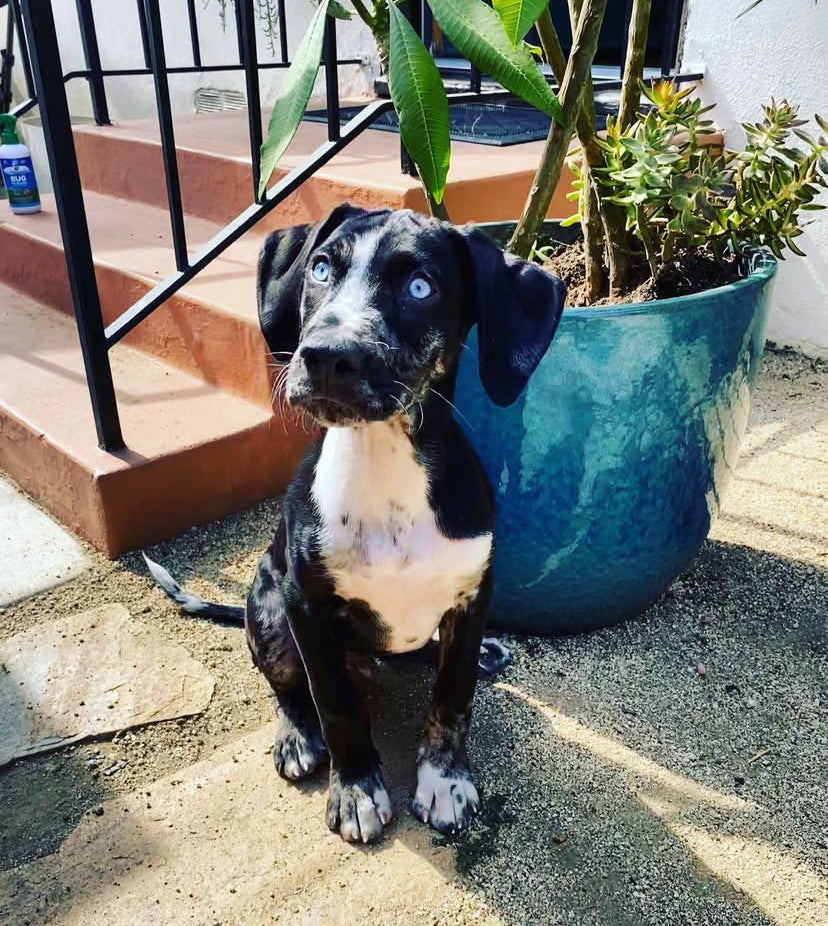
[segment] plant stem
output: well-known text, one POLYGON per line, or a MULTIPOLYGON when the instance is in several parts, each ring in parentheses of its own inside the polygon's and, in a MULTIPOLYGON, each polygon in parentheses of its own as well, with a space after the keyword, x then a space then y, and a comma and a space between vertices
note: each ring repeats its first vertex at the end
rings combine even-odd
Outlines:
POLYGON ((647 42, 651 4, 651 0, 634 0, 628 36, 627 51, 619 107, 618 121, 621 128, 625 128, 636 119, 640 103, 640 80, 642 79, 647 42))
POLYGON ((642 206, 636 206, 636 221, 638 229, 645 251, 646 256, 653 279, 656 277, 658 268, 656 255, 650 235, 650 231, 648 223, 648 218, 642 206))
MULTIPOLYGON (((576 131, 582 151, 581 172, 584 188, 581 210, 585 257, 585 276, 586 298, 590 304, 600 297, 603 280, 603 245, 602 240, 604 228, 601 213, 601 206, 592 170, 601 161, 601 153, 595 139, 595 117, 591 78, 585 88, 581 107, 576 118, 576 131)), ((540 42, 559 87, 565 77, 566 61, 548 6, 540 16, 536 24, 540 42)))
POLYGON ((673 258, 677 237, 675 233, 667 233, 665 237, 662 258, 662 263, 665 264, 669 263, 673 258))
MULTIPOLYGON (((603 231, 607 266, 609 271, 609 289, 612 296, 620 293, 626 279, 628 264, 628 234, 626 228, 626 216, 623 207, 603 199, 600 185, 592 168, 603 162, 603 156, 596 140, 594 101, 591 76, 584 95, 583 107, 576 127, 588 169, 584 173, 584 180, 591 184, 591 198, 584 201, 583 223, 587 287, 586 297, 593 302, 600 293, 594 289, 594 284, 590 281, 591 268, 595 259, 595 253, 600 244, 595 241, 600 238, 601 230, 594 224, 592 216, 596 213, 600 216, 603 231)), ((575 32, 584 0, 570 0, 569 7, 573 33, 575 32)), ((563 54, 558 42, 561 58, 563 54)))
POLYGON ((539 166, 534 178, 522 215, 507 246, 507 250, 527 259, 537 238, 556 188, 589 77, 608 0, 585 0, 574 36, 572 48, 560 88, 559 98, 564 114, 563 124, 553 122, 546 141, 539 166))
POLYGON ((369 26, 369 28, 373 26, 374 20, 372 15, 368 11, 364 4, 359 0, 351 0, 354 9, 365 24, 369 26))
POLYGON ((381 74, 387 74, 388 70, 390 54, 390 23, 387 0, 374 0, 373 11, 369 12, 361 0, 354 0, 353 5, 359 16, 368 26, 376 43, 381 74))
POLYGON ((436 202, 423 183, 423 189, 427 199, 429 211, 431 216, 442 221, 450 222, 451 220, 443 199, 440 203, 436 202))

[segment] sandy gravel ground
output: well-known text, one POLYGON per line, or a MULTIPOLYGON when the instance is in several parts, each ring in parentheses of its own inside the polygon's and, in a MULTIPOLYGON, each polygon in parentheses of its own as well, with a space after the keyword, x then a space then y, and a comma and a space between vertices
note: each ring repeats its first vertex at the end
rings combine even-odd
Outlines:
MULTIPOLYGON (((453 841, 433 835, 404 814, 413 776, 414 739, 432 671, 424 660, 383 664, 367 687, 397 818, 377 848, 347 847, 323 827, 324 778, 297 788, 278 781, 267 753, 273 708, 264 683, 252 669, 240 631, 183 619, 151 584, 134 554, 113 563, 93 554, 93 570, 63 586, 0 612, 0 637, 97 605, 118 602, 209 666, 217 685, 206 712, 17 762, 0 772, 0 924, 21 924, 339 924, 606 924, 610 926, 825 926, 828 916, 828 366, 791 353, 767 353, 745 450, 722 515, 695 565, 639 620, 585 636, 553 639, 511 637, 516 662, 503 676, 480 687, 470 747, 484 796, 484 812, 469 836, 453 841)), ((272 505, 267 504, 156 547, 153 553, 192 588, 232 604, 242 600, 258 554, 268 541, 272 505)))

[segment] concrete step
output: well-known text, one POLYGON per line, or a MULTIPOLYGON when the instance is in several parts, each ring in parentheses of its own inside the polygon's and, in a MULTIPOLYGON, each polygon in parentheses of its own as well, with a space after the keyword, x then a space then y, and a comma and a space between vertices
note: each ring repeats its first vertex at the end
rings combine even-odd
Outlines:
POLYGON ((219 518, 281 491, 293 472, 308 438, 270 412, 220 390, 126 345, 119 345, 110 352, 126 449, 113 454, 98 449, 76 329, 73 320, 6 286, 0 284, 0 467, 65 524, 110 556, 166 538, 193 526, 219 518))
MULTIPOLYGON (((255 291, 256 264, 264 233, 250 232, 232 246, 128 335, 125 342, 239 397, 270 407, 273 373, 258 324, 255 291)), ((107 325, 175 269, 169 219, 165 209, 87 191, 85 202, 103 315, 107 325)), ((33 298, 69 314, 73 311, 57 215, 52 195, 43 197, 43 212, 33 215, 16 215, 4 209, 0 221, 0 278, 33 298)), ((212 238, 221 227, 203 219, 186 217, 188 244, 191 253, 212 238)))
MULTIPOLYGON (((261 221, 261 228, 278 228, 316 220, 340 202, 347 201, 370 208, 389 207, 425 211, 426 206, 419 181, 400 172, 400 136, 389 132, 368 129, 261 221)), ((185 213, 224 224, 253 202, 246 111, 211 114, 175 115, 175 134, 185 213)), ((455 222, 507 220, 518 217, 538 164, 543 142, 533 142, 501 147, 452 141, 452 159, 446 195, 447 208, 455 222)), ((156 120, 134 120, 110 126, 76 125, 75 142, 84 188, 166 208, 166 191, 158 128, 156 120)), ((277 178, 304 161, 328 138, 325 124, 303 122, 277 170, 277 178)), ((567 216, 573 210, 565 198, 572 178, 565 167, 549 213, 553 217, 567 216)), ((263 125, 269 121, 270 110, 263 111, 263 125)))

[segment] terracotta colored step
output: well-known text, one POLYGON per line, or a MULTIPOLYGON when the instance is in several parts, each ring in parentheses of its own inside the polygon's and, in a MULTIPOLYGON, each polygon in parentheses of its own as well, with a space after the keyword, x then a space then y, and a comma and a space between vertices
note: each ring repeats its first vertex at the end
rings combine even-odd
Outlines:
MULTIPOLYGON (((270 407, 270 389, 273 372, 258 325, 255 291, 256 262, 264 235, 250 232, 237 242, 136 328, 124 342, 141 349, 239 397, 270 407)), ((108 325, 159 281, 175 270, 168 214, 160 208, 94 193, 84 194, 103 314, 108 325)), ((0 279, 41 301, 70 314, 73 310, 53 197, 43 196, 43 213, 17 216, 7 209, 0 210, 0 279)), ((219 231, 219 226, 206 220, 187 217, 186 225, 191 253, 219 231)))
MULTIPOLYGON (((262 227, 275 228, 316 220, 336 205, 346 200, 368 207, 410 208, 425 212, 425 202, 418 179, 401 174, 399 135, 368 129, 262 220, 262 227)), ((176 115, 174 123, 185 212, 224 224, 253 202, 246 111, 211 114, 176 115)), ((75 140, 84 188, 166 208, 166 192, 158 128, 156 120, 134 120, 111 126, 76 125, 75 140)), ((447 206, 455 222, 503 220, 517 218, 534 175, 543 143, 538 141, 503 147, 452 142, 452 163, 446 195, 447 206)), ((323 124, 303 122, 276 172, 278 177, 307 159, 313 151, 327 140, 327 128, 323 124)), ((572 208, 565 198, 572 177, 565 167, 549 215, 557 218, 571 214, 572 208)), ((263 112, 264 126, 270 118, 270 110, 263 112)))
POLYGON ((166 538, 196 524, 219 518, 281 491, 295 468, 307 438, 261 408, 234 397, 122 344, 110 352, 127 450, 113 454, 98 450, 75 324, 70 319, 5 286, 0 286, 0 467, 63 522, 110 556, 166 538))

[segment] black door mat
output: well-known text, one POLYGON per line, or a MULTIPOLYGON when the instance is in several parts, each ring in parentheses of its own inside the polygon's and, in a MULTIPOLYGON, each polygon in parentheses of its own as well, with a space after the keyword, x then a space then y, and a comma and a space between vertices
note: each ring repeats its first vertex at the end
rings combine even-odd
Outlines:
MULTIPOLYGON (((546 139, 551 122, 550 117, 531 107, 515 103, 469 103, 450 106, 450 137, 454 140, 496 146, 505 146, 546 139)), ((396 113, 391 110, 378 117, 370 127, 381 131, 399 132, 399 125, 396 113)), ((605 128, 607 115, 616 113, 618 108, 596 102, 596 123, 599 130, 605 128)), ((340 125, 344 125, 365 107, 359 106, 347 106, 340 109, 340 125)), ((327 122, 326 110, 312 110, 305 113, 304 120, 314 122, 327 122)))

